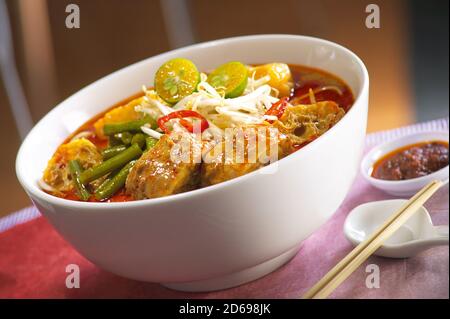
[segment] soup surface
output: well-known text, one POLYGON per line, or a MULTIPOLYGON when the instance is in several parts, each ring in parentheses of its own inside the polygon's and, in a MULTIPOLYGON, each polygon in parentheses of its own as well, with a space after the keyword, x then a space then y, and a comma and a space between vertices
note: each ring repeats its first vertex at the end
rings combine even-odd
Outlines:
POLYGON ((271 162, 250 162, 250 154, 268 155, 269 151, 260 146, 265 145, 274 150, 276 160, 297 151, 324 133, 339 120, 352 106, 354 99, 351 89, 339 78, 325 71, 298 65, 290 65, 279 63, 249 66, 236 62, 227 63, 208 74, 197 72, 192 62, 184 59, 174 59, 161 66, 156 75, 154 85, 110 107, 84 124, 63 142, 50 160, 41 181, 41 187, 52 195, 71 200, 81 200, 95 202, 118 202, 166 196, 208 186, 243 175, 266 165, 271 162), (174 146, 182 139, 189 141, 188 161, 173 160, 174 146), (228 140, 232 142, 235 157, 227 158, 225 152, 228 140), (252 136, 249 129, 256 129, 259 135, 252 136), (238 150, 243 150, 242 161, 238 159, 238 150), (227 130, 233 130, 234 135, 228 139, 227 130), (194 161, 196 148, 199 154, 198 161, 194 161), (213 152, 220 145, 219 156, 213 152), (276 141, 274 148, 271 142, 274 137, 276 141), (235 136, 243 136, 241 141, 235 136), (259 145, 253 147, 251 141, 259 145), (213 158, 209 163, 205 158, 213 158))

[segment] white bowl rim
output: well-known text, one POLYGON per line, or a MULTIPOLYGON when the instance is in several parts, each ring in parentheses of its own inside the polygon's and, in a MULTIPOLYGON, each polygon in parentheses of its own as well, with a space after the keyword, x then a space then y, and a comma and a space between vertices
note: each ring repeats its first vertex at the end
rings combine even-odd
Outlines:
MULTIPOLYGON (((23 146, 27 140, 33 133, 38 126, 43 122, 61 105, 81 94, 86 90, 100 82, 106 80, 110 77, 146 62, 147 59, 158 57, 171 53, 172 54, 191 49, 222 45, 228 42, 239 41, 259 40, 263 39, 268 41, 276 39, 306 40, 334 47, 349 55, 358 66, 362 75, 362 81, 359 92, 355 97, 353 105, 343 118, 319 138, 306 145, 303 150, 312 148, 325 139, 338 127, 345 125, 349 118, 350 113, 356 112, 355 106, 359 104, 365 92, 368 92, 369 84, 369 77, 367 69, 363 62, 357 55, 347 48, 331 41, 310 36, 287 34, 261 34, 257 35, 250 35, 225 38, 203 42, 164 52, 160 54, 146 58, 142 60, 115 71, 89 84, 59 103, 40 120, 27 135, 23 141, 16 157, 16 172, 18 179, 21 184, 30 194, 40 200, 56 206, 69 206, 75 209, 88 209, 105 210, 127 208, 131 208, 157 205, 171 201, 183 200, 188 197, 199 196, 205 193, 211 192, 219 188, 229 187, 257 174, 262 174, 264 170, 271 169, 269 165, 239 177, 210 186, 190 191, 158 198, 146 199, 123 202, 87 202, 64 199, 47 193, 38 187, 33 187, 22 174, 19 165, 23 150, 23 146)), ((300 158, 304 152, 295 152, 284 158, 278 161, 278 165, 300 158)))
POLYGON ((406 186, 419 183, 425 180, 432 179, 435 177, 440 180, 437 176, 441 175, 443 171, 449 168, 449 165, 446 166, 434 172, 424 176, 403 180, 384 180, 375 178, 370 175, 368 168, 372 167, 377 160, 389 153, 393 150, 380 152, 380 155, 375 159, 373 159, 373 154, 381 149, 387 148, 391 145, 396 144, 405 140, 413 138, 419 138, 424 137, 416 142, 407 142, 401 146, 395 147, 398 148, 423 142, 432 141, 440 141, 449 142, 449 132, 440 130, 438 131, 427 131, 410 134, 384 142, 374 147, 366 154, 361 162, 360 169, 361 173, 366 180, 381 187, 383 186, 392 189, 398 187, 400 191, 406 186), (445 135, 448 139, 437 139, 424 138, 431 135, 441 136, 445 135))

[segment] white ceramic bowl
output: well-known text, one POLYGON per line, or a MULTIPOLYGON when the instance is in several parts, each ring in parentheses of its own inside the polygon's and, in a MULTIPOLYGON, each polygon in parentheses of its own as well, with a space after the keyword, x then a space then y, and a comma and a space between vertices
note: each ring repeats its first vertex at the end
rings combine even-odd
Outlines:
POLYGON ((449 141, 449 132, 422 132, 424 133, 411 134, 379 145, 373 148, 364 158, 361 163, 361 173, 366 180, 375 187, 395 196, 400 196, 405 197, 413 195, 427 184, 434 180, 439 180, 444 181, 449 178, 449 165, 431 174, 425 176, 407 180, 393 181, 377 179, 371 176, 373 166, 380 158, 393 151, 402 147, 413 144, 422 142, 438 140, 439 141, 449 141))
POLYGON ((161 283, 171 288, 190 291, 213 290, 234 286, 260 277, 276 269, 295 255, 302 241, 325 222, 343 201, 357 173, 363 148, 367 117, 369 80, 365 66, 355 54, 337 44, 316 38, 290 35, 258 35, 225 39, 198 44, 168 52, 145 60, 118 71, 88 86, 61 103, 45 116, 31 131, 20 148, 16 162, 18 179, 36 206, 66 240, 72 244, 81 254, 100 267, 122 276, 138 280, 161 283), (353 89, 357 100, 346 116, 324 135, 294 154, 279 161, 275 173, 267 174, 273 169, 268 166, 259 171, 210 187, 163 198, 122 203, 89 203, 64 200, 47 194, 38 187, 37 182, 53 152, 66 137, 83 123, 106 108, 138 91, 143 83, 153 83, 153 74, 162 63, 174 57, 183 57, 193 60, 201 70, 207 70, 232 59, 250 63, 261 63, 275 61, 319 67, 341 77, 353 89))

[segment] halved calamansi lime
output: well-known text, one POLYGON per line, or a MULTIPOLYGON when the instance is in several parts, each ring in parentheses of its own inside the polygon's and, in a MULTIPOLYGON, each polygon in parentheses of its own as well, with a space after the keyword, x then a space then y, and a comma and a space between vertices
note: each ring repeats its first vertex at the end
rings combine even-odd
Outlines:
POLYGON ((246 66, 240 62, 229 62, 220 66, 208 75, 207 82, 211 85, 220 93, 224 93, 225 98, 232 98, 240 96, 244 91, 247 85, 248 77, 248 70, 246 66))
POLYGON ((164 63, 157 71, 155 77, 155 89, 158 95, 167 102, 173 104, 194 92, 200 80, 200 74, 193 62, 187 59, 181 58, 175 58, 164 63))

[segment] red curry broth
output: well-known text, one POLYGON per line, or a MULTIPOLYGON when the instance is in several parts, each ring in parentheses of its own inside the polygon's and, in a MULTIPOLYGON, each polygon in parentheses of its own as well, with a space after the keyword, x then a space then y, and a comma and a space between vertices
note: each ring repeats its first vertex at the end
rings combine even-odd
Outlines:
MULTIPOLYGON (((342 91, 342 95, 332 90, 315 93, 316 102, 325 101, 334 101, 347 112, 351 107, 354 102, 354 96, 350 88, 338 77, 322 70, 317 69, 304 66, 290 64, 289 66, 292 74, 295 86, 290 99, 307 94, 310 88, 313 90, 322 86, 328 86, 332 85, 337 87, 342 91)), ((63 144, 68 142, 77 134, 84 131, 94 132, 94 134, 86 138, 100 149, 107 148, 107 140, 99 138, 95 135, 94 123, 109 111, 117 107, 124 105, 137 98, 143 96, 143 93, 138 93, 117 103, 91 119, 80 127, 63 142, 63 144)), ((119 191, 105 202, 118 202, 133 201, 132 197, 126 194, 125 189, 119 191)), ((59 197, 71 200, 79 200, 75 189, 59 197)), ((308 96, 299 101, 305 104, 311 103, 308 96)), ((88 202, 100 202, 93 195, 88 202)))

